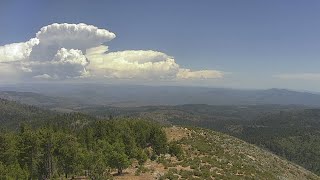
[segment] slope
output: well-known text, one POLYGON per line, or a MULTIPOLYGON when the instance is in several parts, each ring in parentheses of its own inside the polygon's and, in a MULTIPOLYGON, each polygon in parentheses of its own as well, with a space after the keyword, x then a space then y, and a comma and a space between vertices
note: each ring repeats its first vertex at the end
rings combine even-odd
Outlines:
POLYGON ((137 175, 138 168, 134 167, 128 168, 124 176, 116 177, 114 179, 151 179, 149 178, 160 179, 288 179, 292 180, 315 179, 320 179, 320 177, 301 167, 285 160, 271 153, 233 137, 220 133, 209 130, 194 128, 171 127, 165 129, 169 141, 182 147, 184 155, 178 158, 167 154, 159 157, 156 163, 148 160, 144 166, 143 173, 137 175))
POLYGON ((53 112, 36 107, 35 106, 25 105, 11 101, 3 99, 0 99, 0 119, 1 127, 3 128, 16 129, 22 123, 27 123, 46 120, 50 119, 53 116, 54 112, 53 112))

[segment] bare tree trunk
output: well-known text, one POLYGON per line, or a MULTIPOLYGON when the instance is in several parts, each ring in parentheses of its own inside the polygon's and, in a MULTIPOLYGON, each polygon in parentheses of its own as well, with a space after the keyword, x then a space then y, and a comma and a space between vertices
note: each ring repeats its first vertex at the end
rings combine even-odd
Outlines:
POLYGON ((121 175, 122 173, 122 168, 118 168, 118 175, 121 175))

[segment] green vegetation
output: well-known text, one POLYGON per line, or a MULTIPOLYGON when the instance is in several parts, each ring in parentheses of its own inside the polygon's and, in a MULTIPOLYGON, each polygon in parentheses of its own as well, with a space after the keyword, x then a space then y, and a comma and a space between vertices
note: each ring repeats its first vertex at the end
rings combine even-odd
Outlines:
MULTIPOLYGON (((59 125, 47 125, 33 129, 26 125, 22 125, 18 132, 1 131, 0 136, 0 179, 39 179, 64 177, 67 178, 73 176, 86 175, 94 179, 105 179, 109 176, 112 169, 117 169, 118 175, 131 164, 135 158, 141 165, 146 161, 147 157, 144 151, 146 147, 151 146, 154 152, 159 155, 167 152, 167 142, 165 134, 161 127, 157 124, 146 121, 138 120, 113 120, 111 121, 94 121, 74 130, 71 124, 69 127, 59 128, 59 125)), ((71 115, 68 115, 69 119, 75 118, 71 115)))
POLYGON ((183 151, 180 145, 179 145, 174 142, 173 142, 169 144, 169 148, 168 149, 169 153, 173 156, 175 156, 179 158, 181 158, 183 155, 183 151))
POLYGON ((248 125, 243 127, 243 132, 235 135, 251 143, 253 143, 270 150, 276 154, 296 163, 320 175, 320 109, 306 109, 306 110, 287 112, 281 112, 262 117, 248 125))
POLYGON ((102 107, 88 108, 82 109, 86 112, 93 115, 106 116, 106 114, 113 114, 120 117, 125 116, 142 117, 147 118, 164 123, 169 123, 177 125, 192 126, 196 126, 216 130, 242 139, 246 141, 267 149, 278 155, 296 163, 317 174, 320 175, 320 109, 311 109, 301 106, 266 105, 246 106, 221 106, 199 105, 181 105, 177 106, 156 106, 129 108, 114 108, 102 107))
POLYGON ((2 126, 2 128, 17 129, 18 128, 20 124, 25 122, 28 123, 32 122, 34 123, 45 120, 48 121, 54 116, 54 113, 50 111, 46 110, 33 106, 25 105, 21 104, 11 101, 3 99, 0 99, 0 122, 2 126))
MULTIPOLYGON (((261 149, 230 136, 204 129, 174 127, 171 131, 154 122, 139 120, 143 114, 137 113, 129 118, 112 114, 113 118, 101 119, 80 113, 61 114, 31 106, 23 105, 10 101, 0 99, 1 114, 0 145, 0 179, 57 179, 71 178, 75 176, 85 176, 91 179, 111 179, 124 172, 133 172, 132 174, 138 176, 155 177, 163 179, 320 179, 316 175, 261 149)), ((269 149, 278 154, 317 172, 319 167, 319 122, 320 112, 316 110, 296 110, 289 109, 279 112, 272 108, 268 113, 266 109, 255 107, 244 110, 242 106, 238 112, 233 109, 210 111, 210 108, 200 109, 205 105, 199 105, 193 111, 191 104, 184 107, 178 107, 172 111, 154 107, 146 113, 146 117, 152 117, 153 111, 157 111, 154 117, 166 116, 162 120, 170 121, 178 124, 195 125, 223 131, 269 149), (250 120, 228 120, 232 117, 244 117, 246 113, 252 112, 250 120), (221 118, 218 122, 209 120, 215 116, 221 118), (185 114, 179 108, 184 109, 189 113, 185 114), (258 115, 263 112, 257 119, 254 114, 258 115), (256 109, 260 109, 258 114, 256 109)), ((104 116, 109 118, 110 114, 104 116)))
POLYGON ((208 130, 197 128, 181 129, 174 129, 186 134, 190 134, 180 140, 172 142, 173 143, 181 145, 185 154, 180 160, 173 161, 172 158, 162 158, 160 163, 165 164, 169 163, 171 168, 160 178, 162 179, 266 179, 295 179, 299 180, 306 179, 319 179, 319 177, 311 173, 292 163, 290 163, 274 155, 255 146, 230 136, 220 133, 208 130))

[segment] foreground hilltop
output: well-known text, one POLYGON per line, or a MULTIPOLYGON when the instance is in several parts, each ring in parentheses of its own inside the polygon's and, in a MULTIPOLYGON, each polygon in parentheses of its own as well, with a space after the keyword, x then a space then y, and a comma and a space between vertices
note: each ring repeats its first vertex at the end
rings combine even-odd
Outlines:
POLYGON ((15 179, 62 178, 80 177, 84 179, 219 179, 293 179, 301 180, 306 179, 320 179, 320 177, 301 167, 285 160, 269 152, 231 136, 213 131, 199 128, 167 127, 152 121, 146 121, 130 118, 116 118, 112 120, 98 119, 82 113, 62 114, 6 100, 0 100, 0 113, 1 117, 0 140, 0 179, 15 179))
POLYGON ((233 137, 224 134, 209 130, 197 128, 170 127, 165 129, 169 142, 181 145, 184 155, 178 158, 167 155, 159 157, 156 163, 152 161, 147 161, 144 166, 143 173, 136 173, 140 170, 133 167, 127 169, 123 176, 115 177, 115 179, 288 179, 292 180, 315 179, 320 179, 320 177, 305 169, 297 165, 287 161, 271 153, 233 137))

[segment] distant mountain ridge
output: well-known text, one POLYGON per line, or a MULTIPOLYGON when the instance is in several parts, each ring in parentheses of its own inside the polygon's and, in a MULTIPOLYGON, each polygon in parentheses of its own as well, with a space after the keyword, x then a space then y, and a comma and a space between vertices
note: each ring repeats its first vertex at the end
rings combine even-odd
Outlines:
MULTIPOLYGON (((164 86, 121 85, 86 84, 85 84, 37 84, 33 85, 0 86, 0 91, 7 91, 32 92, 41 94, 48 97, 43 99, 54 102, 57 100, 51 97, 61 97, 59 101, 66 101, 74 103, 90 105, 102 105, 126 107, 138 106, 161 105, 201 104, 216 105, 255 105, 268 104, 291 105, 300 105, 320 107, 320 94, 308 92, 301 92, 284 89, 276 89, 276 88, 264 90, 244 90, 221 88, 192 87, 164 86)), ((22 94, 22 96, 34 96, 34 94, 22 94)))
POLYGON ((7 99, 5 100, 15 101, 24 104, 32 105, 49 109, 59 109, 63 111, 67 112, 74 111, 71 109, 76 109, 79 105, 83 105, 78 101, 77 100, 65 97, 55 97, 33 92, 27 92, 7 91, 0 91, 0 99, 7 99))

